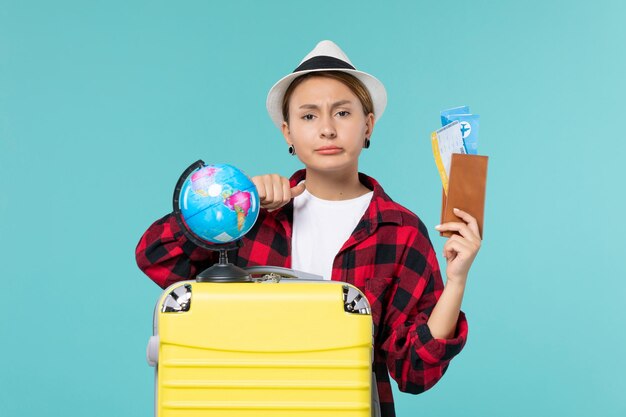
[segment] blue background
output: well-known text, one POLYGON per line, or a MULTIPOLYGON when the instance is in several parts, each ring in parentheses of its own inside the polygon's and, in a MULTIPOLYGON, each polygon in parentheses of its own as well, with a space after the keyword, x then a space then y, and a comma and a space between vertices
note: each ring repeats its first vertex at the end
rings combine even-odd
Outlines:
POLYGON ((265 112, 265 96, 272 83, 293 69, 319 39, 332 39, 346 51, 356 66, 377 76, 387 87, 390 102, 361 161, 361 169, 379 180, 391 196, 422 216, 439 253, 444 240, 434 231, 440 208, 440 185, 430 148, 429 133, 439 126, 439 110, 465 104, 481 116, 479 152, 490 156, 484 244, 471 273, 464 306, 470 321, 470 342, 437 386, 421 396, 397 395, 398 415, 462 416, 622 416, 626 414, 625 306, 626 288, 623 160, 626 149, 623 124, 626 87, 626 3, 619 1, 414 1, 220 2, 198 1, 0 1, 0 276, 3 294, 0 321, 0 415, 5 416, 152 416, 153 372, 145 363, 145 346, 151 331, 152 309, 160 290, 135 267, 134 247, 149 223, 169 211, 172 188, 183 169, 199 157, 210 163, 232 163, 252 175, 274 172, 287 176, 299 166, 265 112))

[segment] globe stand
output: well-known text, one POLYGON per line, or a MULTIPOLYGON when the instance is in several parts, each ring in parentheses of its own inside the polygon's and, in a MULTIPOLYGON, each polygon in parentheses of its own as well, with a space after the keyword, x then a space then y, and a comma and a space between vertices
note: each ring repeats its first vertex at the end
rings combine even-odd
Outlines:
MULTIPOLYGON (((223 247, 215 248, 204 246, 205 248, 216 251, 219 251, 219 259, 218 263, 206 269, 197 275, 196 280, 198 282, 250 282, 253 280, 247 271, 233 264, 228 262, 227 251, 234 248, 223 247)), ((241 247, 238 240, 236 247, 241 247)))
POLYGON ((235 241, 227 244, 209 244, 191 231, 183 219, 179 204, 180 192, 185 180, 192 172, 205 166, 205 164, 202 160, 198 160, 187 168, 180 177, 174 190, 173 203, 173 212, 175 219, 186 237, 196 245, 208 250, 219 252, 219 262, 199 273, 196 277, 196 282, 253 282, 250 274, 243 269, 233 264, 228 262, 227 251, 240 248, 242 244, 240 240, 235 241))

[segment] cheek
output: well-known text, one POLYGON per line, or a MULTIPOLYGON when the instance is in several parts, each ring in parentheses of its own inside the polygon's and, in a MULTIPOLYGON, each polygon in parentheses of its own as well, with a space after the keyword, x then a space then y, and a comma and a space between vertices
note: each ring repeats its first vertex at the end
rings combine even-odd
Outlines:
POLYGON ((290 128, 289 133, 290 139, 295 142, 302 142, 311 139, 311 137, 315 135, 315 130, 312 125, 308 125, 299 123, 294 123, 290 128))
POLYGON ((354 142, 359 142, 357 143, 362 144, 362 141, 365 139, 367 131, 367 126, 366 126, 362 123, 355 123, 350 126, 349 125, 348 131, 349 135, 354 142))

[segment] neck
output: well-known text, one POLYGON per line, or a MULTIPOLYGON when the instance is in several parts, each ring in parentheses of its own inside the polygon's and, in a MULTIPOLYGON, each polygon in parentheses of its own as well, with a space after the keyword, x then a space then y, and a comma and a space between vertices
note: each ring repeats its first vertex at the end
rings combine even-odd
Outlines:
POLYGON ((326 200, 345 200, 359 197, 371 191, 360 182, 358 176, 358 170, 347 172, 330 172, 318 171, 308 168, 306 170, 306 187, 307 191, 316 197, 326 200))

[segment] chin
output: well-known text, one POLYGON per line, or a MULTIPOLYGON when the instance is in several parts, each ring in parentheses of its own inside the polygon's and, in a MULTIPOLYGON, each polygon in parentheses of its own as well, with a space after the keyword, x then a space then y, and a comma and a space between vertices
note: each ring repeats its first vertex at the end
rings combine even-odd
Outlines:
POLYGON ((335 161, 325 161, 321 163, 319 162, 307 164, 305 162, 305 166, 309 169, 325 172, 336 172, 358 170, 358 164, 342 163, 335 161))

